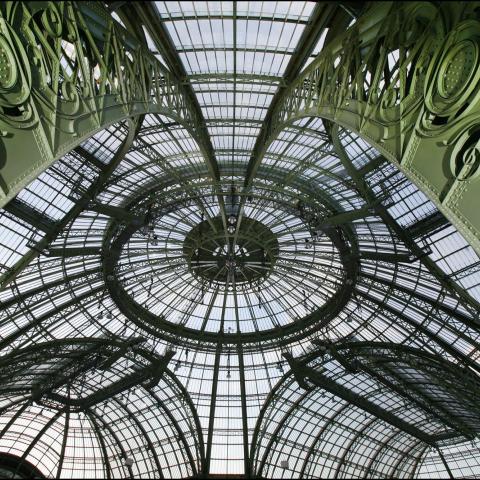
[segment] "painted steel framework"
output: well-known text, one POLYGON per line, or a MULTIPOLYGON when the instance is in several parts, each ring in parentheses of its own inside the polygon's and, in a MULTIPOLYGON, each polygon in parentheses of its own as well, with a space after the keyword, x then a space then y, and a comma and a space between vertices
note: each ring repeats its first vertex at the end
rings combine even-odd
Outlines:
POLYGON ((0 467, 19 475, 124 477, 205 478, 216 474, 263 478, 480 476, 477 452, 480 326, 480 220, 476 206, 479 159, 478 152, 479 4, 475 2, 293 2, 3 2, 0 12, 0 467))

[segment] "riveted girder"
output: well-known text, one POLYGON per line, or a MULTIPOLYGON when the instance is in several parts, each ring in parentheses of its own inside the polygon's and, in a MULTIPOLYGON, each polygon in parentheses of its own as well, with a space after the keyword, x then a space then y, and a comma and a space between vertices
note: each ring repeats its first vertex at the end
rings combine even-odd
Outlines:
POLYGON ((45 4, 41 2, 4 2, 0 9, 0 29, 3 55, 0 64, 7 72, 0 80, 2 113, 0 117, 0 205, 7 203, 23 187, 56 160, 96 132, 122 119, 147 113, 161 113, 182 124, 196 139, 203 152, 213 178, 218 179, 218 168, 205 139, 203 122, 180 80, 160 63, 143 45, 117 23, 100 3, 64 2, 45 4))
POLYGON ((350 29, 336 37, 324 48, 315 61, 304 70, 287 89, 276 105, 266 128, 263 145, 251 159, 246 184, 253 178, 268 146, 284 128, 303 117, 316 116, 332 121, 353 131, 368 141, 390 161, 396 164, 437 206, 480 253, 480 216, 475 205, 479 195, 477 178, 480 171, 479 122, 479 25, 475 11, 479 4, 472 2, 466 7, 461 3, 446 2, 441 4, 374 2, 350 29))

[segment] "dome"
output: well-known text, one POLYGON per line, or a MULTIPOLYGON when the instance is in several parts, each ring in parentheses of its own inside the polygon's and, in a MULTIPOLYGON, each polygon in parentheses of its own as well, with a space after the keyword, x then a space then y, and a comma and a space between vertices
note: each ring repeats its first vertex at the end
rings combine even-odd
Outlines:
POLYGON ((480 225, 476 209, 478 157, 478 7, 475 3, 375 2, 4 2, 0 14, 0 476, 63 478, 426 478, 478 477, 479 397, 480 225))

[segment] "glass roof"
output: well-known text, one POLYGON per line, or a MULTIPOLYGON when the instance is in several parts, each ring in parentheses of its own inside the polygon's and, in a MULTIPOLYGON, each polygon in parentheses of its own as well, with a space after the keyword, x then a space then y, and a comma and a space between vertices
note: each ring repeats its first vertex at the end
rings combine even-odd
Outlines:
MULTIPOLYGON (((135 137, 123 159, 115 155, 133 127, 126 121, 110 125, 58 160, 0 210, 0 379, 0 450, 29 462, 46 476, 136 478, 160 475, 167 478, 233 474, 266 478, 371 477, 446 477, 446 463, 455 475, 479 475, 476 434, 480 431, 476 407, 477 381, 443 378, 437 359, 450 371, 479 376, 480 259, 462 236, 400 170, 356 134, 315 117, 300 118, 287 126, 263 150, 262 139, 271 109, 290 81, 320 53, 337 18, 347 15, 340 4, 308 2, 167 2, 155 2, 150 25, 143 25, 147 46, 191 91, 206 125, 205 138, 199 139, 172 117, 153 113, 137 119, 135 137), (347 369, 339 352, 347 341, 365 368, 354 374, 347 369), (381 350, 389 364, 383 367, 375 349, 364 346, 376 342, 399 348, 381 350), (473 399, 463 404, 457 392, 469 387, 473 399), (331 22, 318 23, 318 14, 332 8, 331 22), (249 164, 261 151, 259 165, 252 179, 249 164), (212 157, 219 168, 219 179, 210 173, 212 157), (207 140, 214 149, 210 159, 204 146, 207 140), (324 352, 322 345, 340 345, 324 352)), ((148 7, 136 4, 119 8, 114 17, 126 26, 130 8, 137 13, 148 7)))

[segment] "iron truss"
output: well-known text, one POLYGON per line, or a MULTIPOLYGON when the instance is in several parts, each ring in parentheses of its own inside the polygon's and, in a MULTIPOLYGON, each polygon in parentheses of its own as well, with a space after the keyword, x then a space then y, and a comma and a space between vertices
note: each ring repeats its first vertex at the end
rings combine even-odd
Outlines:
POLYGON ((479 5, 474 2, 336 3, 296 2, 54 2, 3 2, 0 11, 0 474, 114 478, 207 478, 219 475, 246 478, 419 478, 478 475, 480 307, 480 222, 477 209, 478 131, 479 5))

